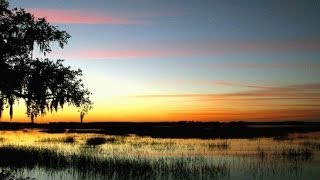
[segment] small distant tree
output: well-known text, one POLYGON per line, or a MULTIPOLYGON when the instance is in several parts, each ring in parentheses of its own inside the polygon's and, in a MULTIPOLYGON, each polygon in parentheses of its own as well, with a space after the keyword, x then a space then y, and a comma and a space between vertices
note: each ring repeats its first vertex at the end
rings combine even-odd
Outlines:
POLYGON ((89 97, 91 93, 85 88, 81 80, 82 72, 80 69, 72 70, 70 66, 67 67, 63 65, 63 60, 58 60, 54 61, 47 58, 33 58, 33 51, 38 48, 44 56, 51 52, 51 47, 52 43, 58 43, 61 48, 65 46, 71 36, 65 31, 61 31, 55 26, 50 25, 45 18, 36 18, 31 14, 20 8, 9 9, 9 4, 7 0, 0 0, 0 117, 5 106, 9 108, 10 119, 12 119, 13 113, 13 105, 17 100, 21 99, 25 100, 27 111, 26 113, 33 123, 37 116, 42 115, 49 111, 57 111, 62 108, 66 104, 80 108, 79 109, 81 123, 84 116, 91 108, 92 103, 89 97))

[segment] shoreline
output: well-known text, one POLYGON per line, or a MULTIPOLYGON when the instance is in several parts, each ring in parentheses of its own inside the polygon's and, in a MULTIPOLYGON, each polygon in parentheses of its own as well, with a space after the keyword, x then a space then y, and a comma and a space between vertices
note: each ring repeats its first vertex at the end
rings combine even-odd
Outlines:
POLYGON ((194 138, 205 139, 220 138, 222 139, 270 137, 286 137, 292 133, 308 133, 320 131, 320 122, 299 122, 295 121, 273 122, 230 122, 226 123, 216 122, 143 122, 139 123, 135 122, 103 122, 95 123, 97 122, 89 123, 51 123, 43 124, 21 123, 14 123, 0 122, 0 131, 7 130, 41 129, 40 131, 48 133, 88 133, 112 135, 120 135, 124 136, 132 134, 139 136, 147 136, 155 138, 187 138, 185 139, 194 138))

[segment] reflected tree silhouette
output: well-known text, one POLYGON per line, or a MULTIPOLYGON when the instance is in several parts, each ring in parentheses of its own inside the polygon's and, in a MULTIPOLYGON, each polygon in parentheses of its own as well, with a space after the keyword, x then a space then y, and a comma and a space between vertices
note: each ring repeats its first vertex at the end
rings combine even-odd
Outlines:
POLYGON ((73 71, 70 66, 63 66, 63 60, 58 60, 54 61, 47 58, 33 58, 33 50, 38 49, 45 56, 52 51, 51 45, 56 42, 62 49, 68 42, 68 40, 71 36, 65 31, 61 31, 55 26, 50 25, 45 18, 36 18, 31 14, 20 8, 9 9, 9 4, 7 0, 0 0, 0 94, 0 118, 5 106, 9 108, 10 120, 13 116, 13 106, 19 99, 23 99, 26 104, 27 111, 26 113, 33 123, 37 116, 46 114, 46 112, 58 111, 63 108, 65 104, 79 108, 80 118, 82 123, 85 114, 92 108, 92 103, 90 99, 91 92, 85 88, 81 78, 83 72, 79 69, 73 71))

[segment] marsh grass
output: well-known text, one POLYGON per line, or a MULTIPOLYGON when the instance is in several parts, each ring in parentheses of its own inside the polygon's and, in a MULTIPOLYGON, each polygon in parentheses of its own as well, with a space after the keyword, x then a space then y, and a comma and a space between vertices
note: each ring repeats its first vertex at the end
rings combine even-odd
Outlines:
POLYGON ((61 138, 43 138, 39 140, 36 142, 46 143, 50 143, 61 142, 61 138))
POLYGON ((214 150, 216 149, 221 150, 225 150, 230 148, 231 143, 226 141, 222 141, 224 142, 217 142, 213 143, 215 142, 208 143, 208 146, 209 150, 214 150))
POLYGON ((75 137, 71 136, 68 136, 62 140, 64 141, 62 142, 67 143, 75 143, 75 137))
POLYGON ((318 142, 306 141, 304 141, 300 143, 301 146, 307 148, 309 148, 313 150, 320 150, 320 143, 318 142))
POLYGON ((66 136, 66 137, 50 138, 43 138, 37 141, 37 142, 46 143, 75 143, 76 141, 75 137, 71 136, 66 136))
POLYGON ((314 155, 315 151, 314 150, 307 147, 304 147, 298 146, 296 147, 287 147, 280 149, 282 150, 267 152, 265 149, 258 147, 256 151, 257 157, 258 157, 262 160, 266 159, 267 158, 283 158, 281 159, 292 161, 292 160, 297 161, 307 161, 312 159, 314 155))
POLYGON ((285 176, 287 178, 279 178, 282 179, 306 179, 301 177, 300 178, 294 177, 297 176, 299 177, 299 174, 303 172, 304 162, 300 161, 292 161, 287 159, 283 159, 279 160, 279 155, 275 154, 264 154, 263 158, 257 158, 259 159, 251 158, 247 158, 243 157, 241 161, 241 168, 243 169, 243 173, 247 174, 252 178, 246 178, 249 179, 273 179, 273 177, 281 176, 285 176))
POLYGON ((294 139, 288 136, 277 136, 272 138, 274 139, 272 140, 279 141, 291 141, 294 139))
POLYGON ((105 143, 108 144, 116 145, 117 144, 124 144, 125 142, 125 137, 121 136, 115 137, 117 136, 112 136, 114 137, 106 137, 105 139, 105 143))
POLYGON ((38 171, 55 174, 60 174, 66 172, 70 173, 75 177, 70 179, 89 179, 205 179, 226 179, 238 169, 246 168, 246 172, 251 173, 246 179, 264 179, 264 177, 275 174, 290 174, 302 171, 305 165, 318 161, 317 155, 319 151, 320 142, 319 138, 298 139, 281 139, 282 143, 272 138, 236 139, 181 139, 159 138, 132 136, 113 136, 90 133, 84 134, 69 133, 57 134, 48 134, 41 132, 2 132, 2 137, 6 141, 0 143, 0 167, 8 169, 22 169, 26 172, 33 171, 38 171))
POLYGON ((48 149, 32 147, 21 147, 9 145, 5 146, 0 147, 0 165, 4 166, 13 167, 24 167, 33 168, 37 165, 45 167, 60 168, 64 168, 66 164, 67 160, 61 156, 56 152, 52 149, 48 149))
POLYGON ((0 180, 34 180, 34 178, 26 177, 25 178, 21 177, 17 177, 13 172, 6 170, 1 170, 0 173, 0 180))
MULTIPOLYGON (((107 142, 107 139, 104 137, 91 137, 86 140, 86 145, 89 146, 96 146, 104 144, 107 142)), ((114 140, 110 138, 108 140, 110 142, 116 141, 114 140)))
MULTIPOLYGON (((315 146, 313 145, 318 143, 314 142, 307 141, 308 143, 303 142, 305 141, 300 142, 300 139, 295 139, 291 140, 283 140, 292 142, 290 144, 286 144, 280 145, 273 147, 262 147, 258 146, 256 150, 256 158, 245 158, 244 160, 245 162, 241 164, 245 166, 245 173, 248 173, 254 179, 265 179, 266 177, 279 176, 285 176, 289 179, 295 179, 303 173, 304 169, 308 163, 312 162, 317 151, 309 147, 315 146)), ((297 179, 305 179, 301 177, 297 179)), ((274 139, 273 139, 273 141, 279 141, 274 139)))
POLYGON ((300 161, 304 161, 309 160, 313 157, 315 151, 309 148, 303 147, 297 147, 295 148, 291 147, 289 148, 284 148, 280 154, 282 158, 284 158, 288 160, 300 161))
POLYGON ((261 160, 265 159, 265 158, 267 154, 265 150, 259 147, 257 149, 257 154, 258 156, 261 160))
POLYGON ((172 177, 175 179, 203 179, 219 177, 226 177, 229 173, 229 169, 225 163, 221 163, 213 164, 204 157, 166 157, 158 158, 130 157, 116 157, 112 156, 108 157, 99 157, 86 152, 74 153, 69 155, 56 152, 56 151, 49 149, 30 147, 2 146, 0 149, 0 165, 3 167, 24 167, 28 168, 43 167, 49 170, 56 170, 71 169, 75 170, 79 173, 89 174, 102 176, 107 179, 117 177, 121 179, 127 178, 132 179, 148 179, 156 177, 161 177, 165 179, 172 177))
POLYGON ((154 140, 150 142, 148 143, 150 144, 148 144, 152 150, 160 151, 162 152, 175 151, 176 147, 176 143, 172 142, 173 141, 158 142, 154 140))

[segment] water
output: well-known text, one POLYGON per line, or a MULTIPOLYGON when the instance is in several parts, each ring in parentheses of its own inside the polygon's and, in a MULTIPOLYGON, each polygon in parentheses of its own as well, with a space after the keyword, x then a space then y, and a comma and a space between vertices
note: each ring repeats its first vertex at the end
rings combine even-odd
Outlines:
POLYGON ((52 134, 44 133, 39 130, 25 130, 21 131, 0 131, 0 157, 0 168, 12 171, 17 176, 51 180, 62 179, 273 179, 320 179, 320 173, 320 133, 298 134, 293 134, 286 138, 224 139, 211 139, 207 140, 193 139, 157 139, 148 137, 126 136, 112 136, 92 134, 62 133, 52 134), (88 145, 87 140, 95 137, 103 137, 106 141, 100 145, 88 145), (12 161, 16 158, 21 158, 17 161, 12 161), (23 153, 23 158, 18 156, 23 153))

